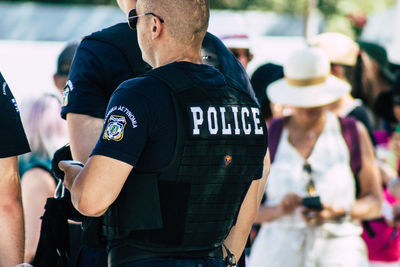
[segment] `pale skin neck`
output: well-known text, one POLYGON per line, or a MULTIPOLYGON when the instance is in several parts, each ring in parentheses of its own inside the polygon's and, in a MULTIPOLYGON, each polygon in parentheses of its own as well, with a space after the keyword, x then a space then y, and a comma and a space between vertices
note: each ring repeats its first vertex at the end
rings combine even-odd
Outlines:
POLYGON ((350 105, 354 102, 354 98, 349 94, 346 94, 341 98, 333 103, 329 105, 328 109, 334 113, 339 116, 342 115, 343 111, 350 105))
POLYGON ((177 62, 181 61, 194 63, 197 64, 202 64, 201 50, 200 46, 193 48, 188 48, 184 49, 182 46, 178 49, 172 45, 171 46, 165 45, 160 45, 160 50, 155 53, 154 60, 154 67, 158 67, 166 65, 173 62, 177 62))
POLYGON ((293 130, 305 133, 313 133, 322 131, 323 128, 325 124, 326 118, 326 113, 322 113, 322 114, 313 120, 310 120, 306 122, 303 121, 294 114, 293 114, 292 118, 288 123, 288 127, 293 130))
POLYGON ((325 112, 317 116, 313 119, 307 120, 303 120, 295 115, 288 120, 287 128, 289 132, 289 141, 292 145, 305 160, 311 155, 313 148, 316 143, 319 136, 323 130, 325 125, 326 120, 326 116, 325 112))
POLYGON ((126 0, 125 1, 121 0, 119 1, 117 1, 120 8, 126 15, 127 17, 129 12, 132 9, 136 8, 136 1, 132 1, 126 0))

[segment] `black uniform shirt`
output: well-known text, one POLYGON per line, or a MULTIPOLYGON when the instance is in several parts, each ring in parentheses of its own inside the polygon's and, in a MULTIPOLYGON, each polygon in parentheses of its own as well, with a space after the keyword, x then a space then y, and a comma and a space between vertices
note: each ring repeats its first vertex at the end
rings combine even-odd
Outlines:
POLYGON ((1 125, 0 138, 0 158, 15 156, 26 153, 30 151, 29 145, 20 119, 19 110, 16 101, 3 77, 0 72, 0 84, 1 88, 0 99, 0 121, 1 125))
MULTIPOLYGON (((120 85, 113 95, 108 106, 105 118, 105 124, 99 140, 92 154, 107 156, 122 161, 138 168, 147 169, 157 169, 165 166, 171 159, 175 146, 177 124, 174 109, 168 89, 163 83, 156 79, 151 77, 139 78, 129 80, 120 85)), ((215 74, 219 72, 213 68, 206 65, 200 65, 184 62, 178 62, 179 66, 190 71, 190 74, 197 83, 204 84, 206 88, 219 87, 226 82, 222 75, 210 75, 210 72, 215 74)), ((262 165, 253 178, 258 179, 262 177, 262 165)))
POLYGON ((105 123, 101 136, 92 154, 107 156, 124 162, 136 167, 159 168, 165 165, 171 157, 174 148, 176 136, 176 121, 168 90, 166 86, 154 78, 147 77, 128 80, 120 85, 111 98, 106 112, 105 123))
POLYGON ((64 90, 62 111, 61 116, 65 119, 67 113, 74 113, 87 115, 98 118, 104 118, 105 111, 109 100, 112 94, 119 84, 134 77, 128 61, 126 57, 114 46, 105 42, 91 39, 87 39, 82 41, 77 50, 69 75, 69 80, 64 90))

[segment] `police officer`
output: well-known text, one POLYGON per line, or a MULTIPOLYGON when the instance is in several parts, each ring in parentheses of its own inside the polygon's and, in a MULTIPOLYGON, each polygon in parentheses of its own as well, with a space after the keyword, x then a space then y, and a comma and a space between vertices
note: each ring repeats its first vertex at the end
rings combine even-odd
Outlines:
MULTIPOLYGON (((127 23, 121 23, 94 33, 84 38, 78 48, 70 71, 69 78, 63 93, 63 106, 61 114, 68 123, 71 147, 73 158, 85 163, 94 147, 103 127, 106 108, 112 94, 119 84, 124 81, 142 74, 152 68, 142 60, 141 52, 137 43, 137 35, 135 30, 130 29, 127 23)), ((247 91, 255 98, 246 72, 241 65, 218 38, 208 32, 203 42, 202 52, 203 62, 217 68, 226 75, 233 78, 247 91)), ((92 248, 102 246, 102 242, 98 237, 98 220, 86 218, 83 223, 84 234, 83 239, 85 246, 82 252, 81 264, 93 266, 104 266, 101 250, 92 248)), ((129 17, 129 11, 136 7, 136 0, 116 0, 121 8, 129 17)))
POLYGON ((0 86, 1 90, 0 97, 0 121, 2 130, 0 133, 0 192, 1 196, 0 201, 0 224, 2 228, 0 236, 0 266, 15 266, 23 261, 24 251, 24 230, 23 213, 17 160, 17 156, 31 151, 20 119, 18 106, 8 86, 0 72, 0 86))
MULTIPOLYGON (((121 23, 94 33, 84 38, 78 48, 70 71, 69 78, 63 93, 63 105, 61 116, 67 120, 70 131, 71 147, 73 158, 85 163, 88 158, 103 127, 105 112, 110 97, 119 84, 131 78, 139 76, 151 68, 142 59, 141 52, 137 44, 136 30, 132 31, 126 23, 121 23)), ((209 64, 217 68, 226 75, 234 79, 254 96, 247 74, 241 65, 217 37, 207 33, 203 43, 202 55, 204 63, 209 64)), ((137 0, 117 0, 120 7, 129 17, 129 11, 135 8, 137 0)))
MULTIPOLYGON (((169 261, 172 265, 197 266, 204 264, 211 266, 224 266, 223 251, 227 254, 230 265, 241 254, 260 200, 259 196, 265 182, 263 174, 263 163, 267 145, 265 127, 257 104, 240 85, 211 67, 201 64, 201 43, 207 30, 209 13, 208 1, 160 0, 139 0, 137 10, 131 12, 130 27, 138 26, 138 39, 145 61, 155 68, 145 76, 124 82, 114 93, 107 108, 106 121, 99 140, 86 165, 82 170, 77 166, 62 162, 59 166, 66 171, 65 184, 71 191, 73 204, 83 214, 89 216, 103 216, 103 232, 107 239, 109 265, 114 266, 125 264, 130 266, 165 266, 169 261)), ((269 163, 267 158, 264 168, 268 169, 269 163)))

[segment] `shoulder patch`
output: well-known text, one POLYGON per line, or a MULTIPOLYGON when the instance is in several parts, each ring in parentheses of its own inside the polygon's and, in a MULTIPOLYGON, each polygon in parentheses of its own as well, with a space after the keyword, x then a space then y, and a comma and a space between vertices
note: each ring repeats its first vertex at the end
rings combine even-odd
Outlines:
POLYGON ((18 113, 21 111, 19 109, 16 101, 15 98, 12 98, 11 101, 13 104, 17 114, 18 113))
POLYGON ((5 82, 3 82, 2 89, 3 95, 7 95, 7 83, 5 82))
POLYGON ((68 98, 70 91, 74 90, 73 89, 73 85, 71 81, 69 80, 68 80, 65 87, 64 87, 62 99, 62 106, 67 106, 68 104, 68 98))
POLYGON ((107 121, 107 125, 103 134, 103 139, 117 141, 121 141, 123 138, 124 131, 126 124, 126 120, 124 116, 111 115, 107 121))

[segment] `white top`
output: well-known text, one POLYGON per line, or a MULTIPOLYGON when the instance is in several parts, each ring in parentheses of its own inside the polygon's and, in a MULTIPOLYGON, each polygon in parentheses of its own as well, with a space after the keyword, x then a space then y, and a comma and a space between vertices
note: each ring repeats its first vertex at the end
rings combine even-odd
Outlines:
MULTIPOLYGON (((320 196, 321 202, 336 207, 343 207, 347 210, 355 200, 356 189, 354 176, 350 167, 350 156, 349 151, 341 132, 340 122, 336 116, 331 113, 327 113, 327 119, 324 128, 317 141, 310 156, 307 161, 312 167, 312 174, 314 181, 316 190, 316 194, 320 196)), ((306 186, 308 178, 302 167, 306 161, 290 143, 288 139, 288 131, 284 127, 280 140, 274 161, 271 165, 271 168, 266 189, 267 199, 266 205, 279 205, 284 195, 291 191, 301 196, 306 196, 306 186)), ((360 235, 362 230, 358 222, 343 222, 333 221, 324 223, 320 228, 324 231, 337 236, 348 235, 360 235)), ((300 229, 308 227, 301 215, 300 208, 294 212, 279 218, 271 222, 264 223, 265 226, 284 228, 300 229)))

